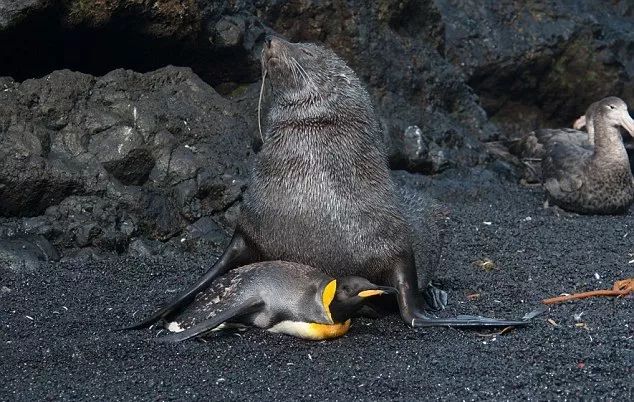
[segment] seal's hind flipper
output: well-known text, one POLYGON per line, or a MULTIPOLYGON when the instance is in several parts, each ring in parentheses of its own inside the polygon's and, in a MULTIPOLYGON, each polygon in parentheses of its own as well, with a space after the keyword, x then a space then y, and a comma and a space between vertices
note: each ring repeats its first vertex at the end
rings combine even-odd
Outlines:
POLYGON ((414 319, 412 322, 412 326, 419 328, 430 327, 443 327, 466 328, 483 328, 488 327, 492 328, 513 327, 519 327, 528 325, 529 321, 527 320, 497 320, 493 318, 484 317, 477 315, 460 315, 453 318, 434 318, 414 319))
POLYGON ((417 318, 412 321, 412 326, 417 327, 445 327, 468 328, 479 328, 490 327, 494 328, 514 326, 524 326, 528 324, 529 320, 500 320, 479 316, 463 315, 451 318, 417 318))
POLYGON ((423 298, 427 306, 430 310, 437 311, 444 310, 448 303, 448 296, 447 292, 443 291, 442 289, 438 288, 431 284, 429 284, 427 288, 422 291, 423 298))
POLYGON ((226 322, 252 313, 258 310, 265 302, 259 297, 252 297, 241 303, 226 310, 211 318, 189 328, 181 332, 173 333, 159 339, 160 342, 171 343, 180 342, 203 334, 214 329, 215 328, 226 322))
POLYGON ((527 326, 531 321, 531 319, 543 313, 545 309, 539 308, 527 314, 521 320, 501 320, 480 316, 464 315, 460 315, 456 317, 446 318, 438 318, 430 316, 423 316, 413 319, 411 323, 413 327, 445 327, 468 328, 494 328, 514 326, 527 326))

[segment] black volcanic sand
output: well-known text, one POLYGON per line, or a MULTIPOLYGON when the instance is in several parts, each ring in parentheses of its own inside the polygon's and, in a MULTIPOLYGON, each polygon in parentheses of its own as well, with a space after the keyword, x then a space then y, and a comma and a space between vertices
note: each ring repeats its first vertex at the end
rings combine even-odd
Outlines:
MULTIPOLYGON (((218 399, 247 400, 295 399, 513 399, 524 398, 547 399, 610 398, 631 401, 633 392, 632 299, 595 298, 556 306, 528 327, 497 336, 451 329, 415 330, 404 325, 396 315, 377 320, 358 319, 344 338, 323 342, 310 342, 257 330, 215 336, 208 342, 192 341, 174 345, 157 343, 158 329, 116 333, 113 328, 127 324, 169 298, 204 271, 215 257, 189 256, 179 260, 139 260, 125 257, 115 260, 51 264, 31 273, 2 273, 0 300, 0 400, 86 399, 115 400, 218 399)), ((533 309, 542 298, 572 292, 611 287, 615 280, 633 276, 634 215, 612 217, 558 216, 543 208, 540 189, 524 189, 508 182, 501 183, 485 170, 463 177, 454 172, 432 180, 420 177, 416 180, 452 208, 452 240, 443 261, 440 283, 450 292, 450 314, 464 313, 516 318, 533 309), (488 273, 473 263, 488 257, 496 267, 488 273), (470 301, 466 295, 480 293, 479 299, 470 301)))

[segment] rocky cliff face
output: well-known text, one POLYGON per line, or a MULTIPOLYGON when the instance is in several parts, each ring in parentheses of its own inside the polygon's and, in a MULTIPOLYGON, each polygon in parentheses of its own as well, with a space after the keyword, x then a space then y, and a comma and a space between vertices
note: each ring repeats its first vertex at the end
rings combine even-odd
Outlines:
POLYGON ((279 34, 292 41, 315 41, 331 47, 351 65, 367 85, 382 122, 393 168, 431 174, 453 166, 470 166, 493 163, 482 142, 518 136, 535 127, 567 126, 592 102, 606 95, 618 95, 634 106, 634 5, 629 1, 471 1, 465 0, 355 1, 328 1, 64 0, 0 0, 0 122, 0 238, 9 238, 0 249, 0 259, 18 261, 20 253, 40 259, 64 257, 74 252, 97 255, 106 252, 152 254, 221 244, 230 232, 252 152, 257 148, 257 101, 260 73, 259 52, 265 34, 279 34))
POLYGON ((446 57, 464 73, 468 85, 474 89, 492 121, 498 124, 505 136, 516 136, 529 129, 546 126, 570 126, 572 120, 583 112, 589 104, 610 94, 622 97, 631 105, 634 100, 634 4, 630 1, 519 1, 481 2, 453 0, 437 2, 445 23, 446 57))
POLYGON ((231 228, 233 221, 231 213, 245 183, 246 164, 253 149, 248 133, 254 130, 242 112, 239 99, 230 100, 221 96, 188 68, 167 67, 150 73, 142 74, 126 70, 115 70, 99 78, 67 70, 56 71, 40 79, 31 79, 18 83, 6 78, 0 85, 0 119, 3 134, 0 138, 0 213, 5 219, 0 232, 43 236, 64 247, 87 248, 124 252, 135 237, 165 241, 176 237, 180 244, 189 240, 186 233, 197 228, 196 233, 217 242, 223 239, 222 227, 231 228))

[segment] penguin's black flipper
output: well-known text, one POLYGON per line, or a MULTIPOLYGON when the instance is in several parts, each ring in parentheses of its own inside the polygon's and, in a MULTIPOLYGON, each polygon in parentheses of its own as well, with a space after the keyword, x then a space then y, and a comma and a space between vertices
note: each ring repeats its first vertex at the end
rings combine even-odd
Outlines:
POLYGON ((159 338, 159 341, 165 343, 174 343, 183 341, 203 334, 213 329, 226 322, 252 313, 256 311, 262 306, 264 305, 264 301, 259 297, 252 297, 236 306, 233 306, 226 310, 211 318, 189 328, 181 332, 178 332, 159 338))
POLYGON ((200 278, 196 284, 183 292, 175 299, 144 320, 136 324, 119 329, 122 330, 134 330, 148 327, 160 320, 176 313, 191 302, 198 293, 208 288, 214 279, 222 275, 228 271, 237 267, 251 263, 255 260, 254 254, 249 246, 242 236, 236 231, 230 243, 224 253, 208 271, 200 278))

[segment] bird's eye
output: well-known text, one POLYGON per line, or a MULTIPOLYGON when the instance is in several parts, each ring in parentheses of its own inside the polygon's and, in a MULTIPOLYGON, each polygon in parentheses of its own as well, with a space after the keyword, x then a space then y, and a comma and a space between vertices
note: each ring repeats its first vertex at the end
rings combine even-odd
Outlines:
POLYGON ((301 48, 301 51, 305 54, 309 56, 312 56, 312 53, 307 50, 303 48, 301 48))
POLYGON ((608 105, 610 109, 615 109, 615 106, 611 105, 608 105))

